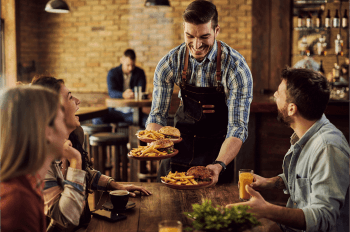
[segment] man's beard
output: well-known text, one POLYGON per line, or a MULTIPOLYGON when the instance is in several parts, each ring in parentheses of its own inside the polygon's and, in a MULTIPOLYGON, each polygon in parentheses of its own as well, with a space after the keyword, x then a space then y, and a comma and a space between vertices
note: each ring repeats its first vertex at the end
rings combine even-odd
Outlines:
POLYGON ((278 114, 277 119, 280 123, 281 122, 289 127, 290 127, 290 126, 293 121, 291 117, 289 116, 288 115, 287 110, 287 106, 286 106, 281 109, 283 110, 276 109, 278 110, 278 114))

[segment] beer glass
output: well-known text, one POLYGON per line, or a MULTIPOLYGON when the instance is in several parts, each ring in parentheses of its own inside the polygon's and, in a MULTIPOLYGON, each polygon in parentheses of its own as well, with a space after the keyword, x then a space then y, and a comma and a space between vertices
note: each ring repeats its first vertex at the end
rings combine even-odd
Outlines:
POLYGON ((159 222, 158 226, 159 232, 182 232, 182 223, 180 221, 174 220, 164 220, 160 222, 159 222))
POLYGON ((245 190, 245 186, 248 185, 250 185, 253 181, 254 177, 253 176, 253 170, 249 169, 240 169, 239 172, 239 186, 238 184, 239 192, 239 197, 240 201, 246 201, 250 200, 251 197, 249 193, 245 190))

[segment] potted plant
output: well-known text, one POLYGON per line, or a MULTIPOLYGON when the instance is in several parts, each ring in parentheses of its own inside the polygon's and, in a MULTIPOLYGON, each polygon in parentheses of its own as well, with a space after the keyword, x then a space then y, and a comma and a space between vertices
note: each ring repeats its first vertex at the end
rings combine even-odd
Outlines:
POLYGON ((192 230, 209 232, 226 231, 241 231, 260 225, 260 222, 254 217, 252 213, 247 213, 248 206, 234 206, 231 208, 226 208, 223 206, 212 206, 211 200, 205 199, 202 204, 192 204, 193 212, 185 212, 184 214, 189 218, 193 220, 192 224, 192 228, 186 228, 186 230, 192 230))

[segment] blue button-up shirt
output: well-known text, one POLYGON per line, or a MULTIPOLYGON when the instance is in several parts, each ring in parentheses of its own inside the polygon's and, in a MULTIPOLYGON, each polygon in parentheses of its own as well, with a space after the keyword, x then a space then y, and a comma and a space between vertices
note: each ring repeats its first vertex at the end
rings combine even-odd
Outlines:
MULTIPOLYGON (((222 52, 221 59, 222 81, 227 98, 226 103, 228 107, 228 119, 227 134, 226 138, 231 137, 236 137, 240 139, 244 142, 248 135, 247 125, 249 120, 250 105, 252 100, 253 85, 251 72, 243 56, 223 42, 221 42, 222 52)), ((150 123, 157 123, 165 127, 174 86, 174 83, 180 86, 182 76, 181 76, 184 65, 184 59, 186 48, 185 42, 168 53, 168 54, 161 59, 156 68, 154 78, 154 83, 152 106, 146 125, 150 123)), ((215 40, 213 47, 203 61, 198 62, 191 54, 189 58, 188 70, 191 74, 186 83, 198 87, 211 87, 216 86, 216 59, 218 47, 215 40)), ((181 98, 181 93, 178 94, 181 98)))
MULTIPOLYGON (((350 150, 349 145, 342 133, 323 115, 321 119, 315 122, 313 126, 300 138, 294 133, 291 138, 291 146, 284 158, 283 165, 283 172, 280 176, 284 181, 286 188, 284 192, 291 195, 286 206, 290 208, 298 208, 303 210, 306 222, 306 231, 349 231, 349 158, 350 150)), ((286 230, 292 231, 291 227, 286 230)))

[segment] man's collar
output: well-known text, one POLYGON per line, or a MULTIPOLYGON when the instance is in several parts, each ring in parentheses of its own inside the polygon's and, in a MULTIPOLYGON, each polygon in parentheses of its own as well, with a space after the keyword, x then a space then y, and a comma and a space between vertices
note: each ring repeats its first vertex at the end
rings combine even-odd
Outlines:
POLYGON ((294 132, 293 134, 290 141, 292 145, 297 144, 301 147, 303 147, 314 134, 318 131, 321 126, 325 124, 328 120, 325 116, 324 113, 321 118, 314 123, 305 133, 300 139, 294 132))

